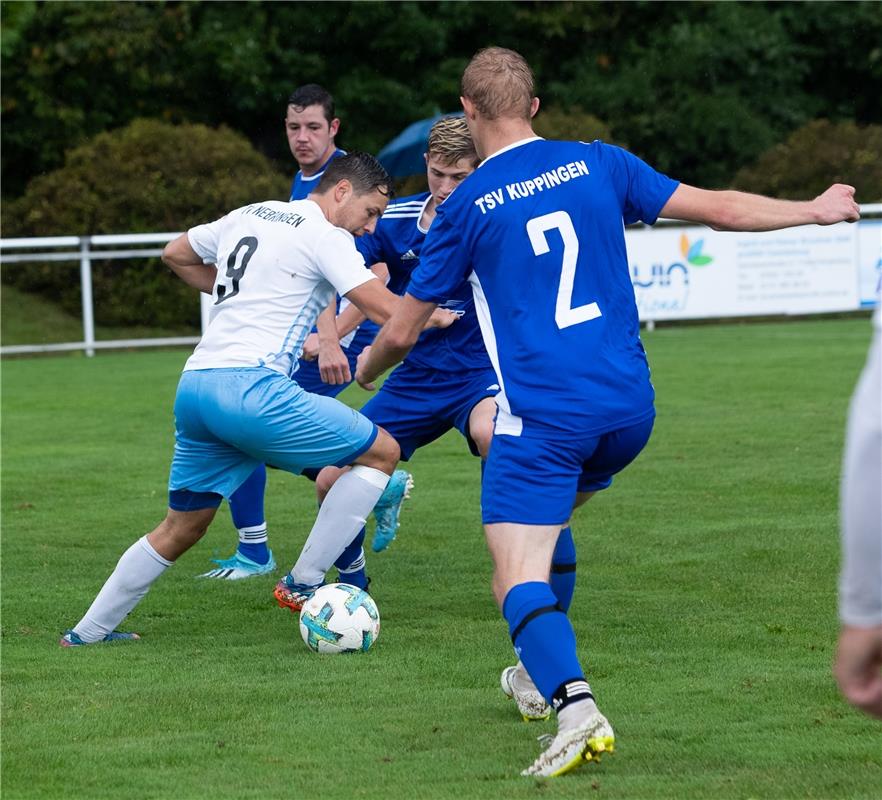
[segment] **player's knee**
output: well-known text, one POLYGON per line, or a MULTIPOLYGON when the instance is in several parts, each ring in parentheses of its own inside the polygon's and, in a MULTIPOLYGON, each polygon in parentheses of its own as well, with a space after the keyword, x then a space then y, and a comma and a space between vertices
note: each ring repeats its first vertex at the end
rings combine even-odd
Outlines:
POLYGON ((491 443, 493 434, 493 426, 491 421, 489 424, 476 426, 470 432, 472 438, 479 453, 482 459, 486 459, 489 453, 491 443))
POLYGON ((370 449, 357 462, 391 474, 400 459, 400 448, 396 440, 382 428, 378 428, 378 434, 370 449))
POLYGON ((493 435, 496 406, 494 401, 491 405, 479 404, 473 412, 469 421, 469 434, 481 457, 485 459, 488 455, 493 435))
POLYGON ((343 472, 342 469, 335 467, 325 467, 319 474, 316 479, 316 491, 319 502, 322 502, 331 488, 343 472))

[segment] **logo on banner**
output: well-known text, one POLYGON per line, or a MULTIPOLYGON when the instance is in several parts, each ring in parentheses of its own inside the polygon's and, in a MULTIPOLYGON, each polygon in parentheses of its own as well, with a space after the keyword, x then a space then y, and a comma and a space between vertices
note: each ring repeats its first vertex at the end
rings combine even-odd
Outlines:
POLYGON ((683 260, 677 260, 667 263, 655 263, 648 267, 632 263, 631 270, 635 296, 640 314, 645 317, 662 316, 675 316, 685 311, 688 303, 691 267, 700 268, 710 265, 713 261, 713 257, 703 252, 704 239, 691 242, 686 234, 681 234, 679 244, 683 260))
POLYGON ((713 257, 702 253, 702 249, 704 244, 704 240, 700 239, 692 245, 684 232, 680 238, 680 249, 684 258, 691 266, 701 267, 709 265, 713 262, 713 257))

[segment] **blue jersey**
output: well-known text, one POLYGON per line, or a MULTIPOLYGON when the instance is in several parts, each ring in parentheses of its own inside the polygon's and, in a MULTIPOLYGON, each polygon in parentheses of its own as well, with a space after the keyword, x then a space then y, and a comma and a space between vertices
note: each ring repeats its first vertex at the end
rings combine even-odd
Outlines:
MULTIPOLYGON (((459 314, 460 319, 444 330, 430 330, 423 333, 405 361, 408 365, 438 371, 456 372, 475 369, 486 369, 491 366, 481 335, 471 288, 465 280, 461 280, 438 304, 459 314)), ((399 295, 404 294, 414 270, 420 261, 420 256, 426 236, 426 230, 420 226, 420 219, 431 194, 427 192, 398 200, 390 204, 379 221, 373 234, 360 237, 355 243, 369 266, 378 262, 386 262, 390 272, 389 290, 399 295)))
POLYGON ((472 284, 485 343, 501 384, 496 432, 514 435, 600 434, 634 424, 653 415, 654 394, 645 353, 639 337, 639 321, 625 246, 624 225, 640 220, 652 224, 678 184, 622 149, 602 143, 558 142, 534 138, 518 142, 489 157, 440 207, 407 292, 422 301, 443 302, 466 277, 472 284))
POLYGON ((346 151, 337 148, 328 159, 314 175, 305 178, 299 169, 294 178, 290 194, 289 201, 306 199, 309 193, 314 190, 327 167, 335 158, 346 154, 346 151))

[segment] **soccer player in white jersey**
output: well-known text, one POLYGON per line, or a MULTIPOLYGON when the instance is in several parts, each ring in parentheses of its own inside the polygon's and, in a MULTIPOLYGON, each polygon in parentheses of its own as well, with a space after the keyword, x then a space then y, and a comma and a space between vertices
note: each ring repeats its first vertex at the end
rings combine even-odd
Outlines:
MULTIPOLYGON (((316 84, 306 84, 295 89, 288 98, 285 119, 285 131, 290 150, 299 167, 292 184, 289 201, 306 199, 332 161, 346 153, 334 143, 341 121, 336 117, 334 98, 326 89, 316 84)), ((376 334, 377 326, 355 324, 339 336, 335 302, 316 321, 323 335, 309 334, 304 344, 295 379, 305 391, 335 398, 351 382, 357 356, 376 334)), ((198 577, 226 580, 239 580, 272 572, 277 566, 268 543, 268 531, 264 511, 264 498, 267 480, 266 466, 260 464, 229 498, 230 512, 238 534, 238 545, 231 557, 211 559, 215 566, 198 577)), ((412 482, 410 474, 396 469, 374 512, 377 519, 377 530, 394 532, 398 512, 412 482)), ((353 558, 345 557, 338 567, 349 569, 348 581, 361 586, 366 585, 365 571, 352 570, 353 558)), ((382 265, 373 266, 376 275, 385 279, 387 273, 382 265)), ((304 474, 314 481, 318 470, 306 470, 304 474)))
POLYGON ((491 47, 476 54, 462 75, 462 105, 482 164, 439 209, 406 295, 358 368, 356 379, 364 386, 407 353, 436 304, 466 277, 471 281, 485 343, 499 378, 498 413, 482 486, 482 517, 494 566, 493 589, 520 661, 509 687, 518 692, 534 686, 557 713, 558 733, 523 775, 561 775, 614 748, 614 731, 597 706, 577 656, 574 632, 548 584, 552 553, 561 529, 573 511, 635 458, 648 440, 654 417, 653 395, 625 248, 624 224, 665 216, 731 230, 769 230, 810 223, 829 224, 860 217, 851 186, 835 185, 811 202, 790 202, 730 191, 706 191, 672 181, 622 149, 604 144, 546 141, 534 135, 531 119, 538 109, 531 70, 519 53, 491 47))
POLYGON ((335 159, 308 200, 289 202, 268 201, 239 208, 213 223, 197 226, 167 245, 162 258, 186 283, 211 293, 215 300, 208 328, 184 368, 175 399, 176 442, 169 480, 169 506, 165 520, 126 551, 84 617, 61 637, 63 647, 139 637, 115 630, 160 575, 205 533, 223 497, 227 497, 263 462, 300 474, 305 467, 355 464, 339 483, 346 482, 347 508, 337 516, 321 511, 315 529, 349 524, 353 516, 362 523, 384 489, 400 453, 393 439, 363 416, 334 399, 308 393, 289 378, 305 338, 320 311, 340 292, 376 321, 384 321, 399 300, 366 268, 352 238, 373 230, 388 201, 392 180, 373 156, 356 153, 335 159))
POLYGON ((872 715, 882 718, 882 294, 878 294, 873 320, 873 335, 866 363, 852 398, 848 421, 841 491, 841 529, 843 557, 839 591, 841 628, 835 664, 835 675, 841 690, 850 703, 872 715))

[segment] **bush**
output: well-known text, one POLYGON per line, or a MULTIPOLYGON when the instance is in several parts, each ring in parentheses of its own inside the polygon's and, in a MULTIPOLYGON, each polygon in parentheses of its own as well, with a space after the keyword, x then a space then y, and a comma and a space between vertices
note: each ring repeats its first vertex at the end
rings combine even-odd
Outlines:
POLYGON ((598 138, 610 144, 612 139, 609 127, 597 117, 585 112, 578 106, 567 109, 556 106, 551 106, 547 108, 540 106, 540 110, 534 120, 534 128, 537 134, 548 139, 591 142, 598 138))
MULTIPOLYGON (((290 179, 275 171, 268 160, 252 148, 244 137, 227 129, 213 130, 201 125, 172 125, 142 118, 124 128, 99 135, 87 143, 68 152, 63 168, 32 180, 23 197, 3 207, 3 233, 5 237, 184 231, 195 224, 213 220, 230 210, 253 201, 287 197, 290 179)), ((157 260, 93 261, 93 279, 96 323, 108 325, 144 324, 163 326, 199 323, 199 310, 192 291, 157 260)), ((59 302, 67 311, 78 314, 81 306, 79 280, 71 281, 70 270, 55 264, 21 264, 5 267, 2 281, 59 302)))
POLYGON ((733 184, 735 188, 786 199, 810 199, 821 193, 833 183, 845 183, 856 187, 856 197, 859 203, 872 203, 882 200, 882 126, 872 125, 861 127, 852 122, 833 123, 826 120, 815 120, 796 130, 787 140, 764 153, 754 166, 740 170, 735 177, 733 184))

